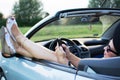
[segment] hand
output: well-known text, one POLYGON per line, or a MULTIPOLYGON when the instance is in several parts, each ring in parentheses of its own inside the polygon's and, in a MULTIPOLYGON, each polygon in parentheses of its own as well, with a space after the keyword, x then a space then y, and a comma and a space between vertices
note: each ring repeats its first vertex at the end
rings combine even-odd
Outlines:
POLYGON ((57 42, 57 45, 55 49, 55 54, 56 52, 57 59, 59 63, 68 65, 68 59, 66 58, 66 54, 61 45, 60 47, 57 42))
POLYGON ((72 54, 69 49, 65 44, 62 44, 62 47, 64 51, 66 54, 67 59, 71 62, 70 63, 76 67, 78 66, 80 59, 80 58, 72 54))
POLYGON ((66 53, 66 57, 69 59, 70 58, 72 53, 70 51, 68 47, 64 44, 62 44, 62 47, 65 53, 66 53))

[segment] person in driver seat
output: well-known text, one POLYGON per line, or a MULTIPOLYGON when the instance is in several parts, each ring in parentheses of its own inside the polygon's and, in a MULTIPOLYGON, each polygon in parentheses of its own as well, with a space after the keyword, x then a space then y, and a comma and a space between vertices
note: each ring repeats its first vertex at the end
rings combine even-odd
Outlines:
POLYGON ((95 71, 99 73, 104 73, 105 71, 105 74, 109 74, 116 73, 113 75, 118 75, 118 72, 120 75, 120 68, 113 68, 111 69, 112 66, 111 65, 109 69, 108 67, 110 63, 111 64, 118 67, 120 66, 120 64, 114 62, 108 59, 108 58, 120 56, 120 27, 117 28, 113 37, 113 39, 111 39, 109 43, 104 49, 104 57, 102 58, 86 58, 82 59, 77 57, 71 53, 69 49, 68 49, 66 45, 62 44, 62 46, 58 46, 57 44, 55 51, 50 50, 44 47, 33 42, 24 36, 20 31, 17 24, 15 18, 13 17, 9 17, 6 24, 6 27, 2 27, 1 31, 2 31, 1 41, 2 47, 2 53, 5 57, 9 57, 11 55, 20 54, 27 57, 33 58, 42 59, 59 63, 67 65, 70 61, 76 68, 80 69, 82 67, 83 70, 85 66, 88 66, 94 68, 95 71), (117 74, 116 72, 117 70, 117 74))
MULTIPOLYGON (((116 26, 115 33, 114 31, 113 37, 108 44, 108 46, 107 44, 104 48, 104 57, 102 58, 86 58, 82 59, 78 57, 71 53, 67 46, 64 44, 61 45, 63 46, 57 46, 56 51, 56 53, 59 53, 60 51, 64 53, 62 54, 66 54, 66 56, 70 63, 76 67, 77 69, 82 70, 83 70, 87 67, 88 67, 92 68, 95 72, 103 74, 118 76, 120 76, 120 62, 119 64, 120 60, 120 26, 118 26, 117 28, 116 26)), ((64 58, 64 55, 63 56, 64 58)))

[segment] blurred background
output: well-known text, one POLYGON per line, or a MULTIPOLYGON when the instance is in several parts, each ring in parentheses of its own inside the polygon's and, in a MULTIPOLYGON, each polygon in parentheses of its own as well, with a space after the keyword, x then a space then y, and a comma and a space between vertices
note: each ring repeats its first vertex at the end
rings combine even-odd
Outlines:
MULTIPOLYGON (((6 20, 7 17, 11 15, 15 15, 16 19, 18 23, 19 27, 31 27, 39 21, 44 18, 50 14, 52 14, 56 11, 65 9, 74 8, 84 8, 91 7, 89 8, 97 7, 101 7, 101 5, 103 2, 103 0, 68 0, 70 1, 66 0, 0 0, 0 27, 3 26, 5 26, 6 20)), ((107 0, 109 3, 105 6, 118 8, 120 7, 119 2, 120 4, 120 0, 107 0)))
POLYGON ((5 25, 4 20, 5 19, 9 16, 11 15, 15 15, 17 21, 20 27, 21 26, 33 26, 36 22, 40 21, 40 20, 48 15, 53 13, 58 10, 69 8, 82 7, 87 7, 88 3, 88 0, 83 1, 87 3, 83 5, 82 3, 81 5, 82 0, 71 1, 59 0, 1 0, 0 3, 0 15, 2 19, 1 21, 0 19, 0 26, 2 26, 2 24, 5 25))

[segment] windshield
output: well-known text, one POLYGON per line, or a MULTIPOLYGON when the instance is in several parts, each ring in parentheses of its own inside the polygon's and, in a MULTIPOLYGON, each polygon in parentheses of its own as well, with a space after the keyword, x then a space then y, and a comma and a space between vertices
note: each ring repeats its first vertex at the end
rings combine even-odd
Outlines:
POLYGON ((60 18, 60 19, 49 24, 36 33, 31 39, 31 40, 36 41, 40 41, 52 39, 59 38, 63 38, 63 37, 71 39, 80 38, 97 38, 101 37, 101 36, 104 32, 107 29, 116 21, 120 18, 118 16, 114 16, 102 15, 104 16, 97 17, 79 16, 81 17, 75 16, 77 17, 60 18))

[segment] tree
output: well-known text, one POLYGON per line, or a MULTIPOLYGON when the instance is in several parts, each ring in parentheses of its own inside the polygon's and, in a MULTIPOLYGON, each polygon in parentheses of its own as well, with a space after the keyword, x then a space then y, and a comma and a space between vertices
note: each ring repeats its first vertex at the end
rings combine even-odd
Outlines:
POLYGON ((24 26, 29 26, 33 25, 41 19, 41 18, 40 14, 43 8, 42 5, 43 7, 42 3, 37 0, 19 0, 18 4, 17 2, 16 2, 13 9, 13 13, 15 14, 16 20, 17 20, 19 25, 24 26))
POLYGON ((1 12, 0 14, 0 19, 2 19, 3 18, 3 14, 1 12))
MULTIPOLYGON (((90 0, 89 3, 89 7, 92 8, 96 8, 100 7, 105 8, 120 8, 120 4, 119 6, 120 2, 120 0, 90 0), (101 7, 101 5, 102 5, 102 6, 101 7)), ((119 19, 118 18, 117 16, 111 16, 105 15, 100 17, 100 21, 102 22, 103 26, 103 30, 105 30, 109 27, 106 25, 112 25, 110 24, 114 22, 119 19)))
POLYGON ((101 4, 103 0, 90 0, 89 3, 89 7, 91 8, 95 8, 93 7, 97 8, 100 7, 101 4))
POLYGON ((120 0, 115 0, 114 3, 113 3, 115 8, 120 8, 120 7, 119 3, 120 5, 120 0))
POLYGON ((107 8, 120 8, 120 4, 119 6, 120 2, 120 0, 90 0, 89 3, 89 7, 92 8, 104 7, 107 8), (105 4, 102 6, 101 6, 103 3, 105 4), (104 2, 104 1, 105 1, 106 2, 104 2))
POLYGON ((3 18, 3 14, 1 13, 0 13, 0 27, 5 25, 5 21, 7 21, 3 18))

